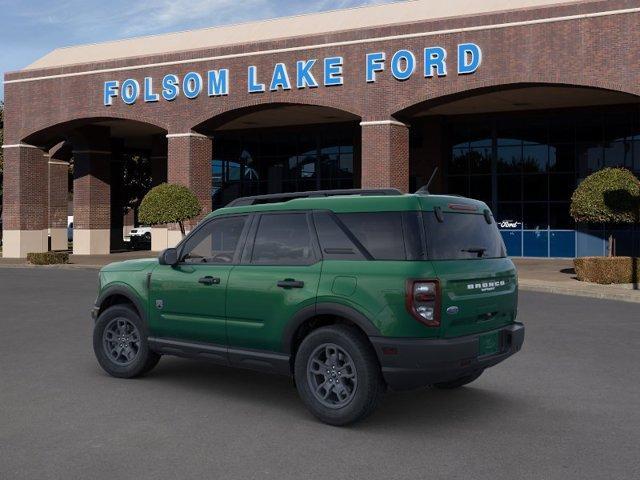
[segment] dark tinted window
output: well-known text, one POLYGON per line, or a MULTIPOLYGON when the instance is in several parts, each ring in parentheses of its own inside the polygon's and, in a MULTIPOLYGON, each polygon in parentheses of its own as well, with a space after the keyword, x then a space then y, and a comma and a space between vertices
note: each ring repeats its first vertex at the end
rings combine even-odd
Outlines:
POLYGON ((402 216, 401 212, 373 212, 371 213, 352 213, 338 214, 337 216, 371 255, 375 260, 406 260, 407 256, 405 251, 402 216))
POLYGON ((444 222, 439 222, 433 212, 424 212, 425 229, 428 243, 428 250, 429 258, 433 260, 448 260, 478 258, 497 258, 506 256, 503 242, 494 220, 489 225, 485 219, 484 215, 461 213, 443 213, 444 222))
POLYGON ((255 264, 278 265, 303 265, 313 263, 314 257, 306 213, 296 213, 294 214, 267 214, 261 216, 254 244, 251 263, 255 264))
POLYGON ((336 222, 334 216, 327 212, 316 212, 314 215, 315 224, 318 235, 323 256, 324 259, 349 260, 365 260, 364 256, 341 227, 336 222))
POLYGON ((236 216, 231 217, 216 219, 209 222, 186 241, 185 245, 182 251, 183 257, 183 261, 187 263, 232 263, 242 231, 246 222, 247 216, 236 216))

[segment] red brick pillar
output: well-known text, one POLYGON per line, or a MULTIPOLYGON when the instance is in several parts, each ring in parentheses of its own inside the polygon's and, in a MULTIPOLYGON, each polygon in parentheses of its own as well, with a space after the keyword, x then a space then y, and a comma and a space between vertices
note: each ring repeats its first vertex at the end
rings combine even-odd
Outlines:
POLYGON ((51 250, 68 250, 67 224, 68 210, 68 178, 69 164, 68 162, 71 152, 66 149, 63 142, 49 151, 49 160, 48 164, 49 180, 48 185, 49 207, 49 221, 50 245, 51 250))
POLYGON ((409 184, 409 126, 394 120, 386 120, 382 121, 361 121, 362 135, 362 151, 361 184, 362 188, 396 188, 404 192, 408 192, 409 184))
MULTIPOLYGON (((168 134, 167 182, 171 184, 181 184, 191 189, 197 197, 202 207, 202 214, 185 226, 186 230, 191 230, 203 216, 211 211, 212 200, 211 196, 212 182, 211 172, 212 144, 211 138, 194 132, 184 133, 168 134)), ((171 225, 168 231, 168 245, 173 246, 180 240, 181 235, 177 225, 171 225)))
POLYGON ((104 255, 110 253, 111 219, 111 160, 112 154, 109 143, 109 130, 97 127, 85 128, 74 140, 73 158, 74 162, 74 187, 73 210, 74 216, 73 253, 81 255, 104 255))
POLYGON ((4 165, 3 188, 3 245, 2 256, 6 258, 24 258, 29 253, 47 252, 48 248, 48 194, 48 156, 41 148, 31 145, 23 144, 3 145, 4 165))

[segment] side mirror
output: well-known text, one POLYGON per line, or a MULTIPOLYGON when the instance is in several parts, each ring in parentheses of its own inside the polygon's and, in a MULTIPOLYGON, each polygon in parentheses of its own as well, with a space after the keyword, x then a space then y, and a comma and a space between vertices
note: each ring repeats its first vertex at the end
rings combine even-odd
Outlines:
POLYGON ((158 258, 159 264, 164 265, 168 265, 173 266, 178 263, 178 256, 177 249, 173 248, 168 248, 161 252, 158 258))

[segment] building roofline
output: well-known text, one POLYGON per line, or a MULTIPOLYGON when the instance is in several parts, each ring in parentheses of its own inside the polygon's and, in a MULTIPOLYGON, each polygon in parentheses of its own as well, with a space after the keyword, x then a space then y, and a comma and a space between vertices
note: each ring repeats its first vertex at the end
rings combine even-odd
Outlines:
POLYGON ((397 2, 391 2, 282 17, 159 34, 58 48, 30 64, 18 72, 25 72, 93 63, 101 63, 139 57, 180 53, 190 51, 288 39, 325 34, 335 34, 341 32, 419 22, 514 11, 529 10, 584 3, 607 3, 596 0, 583 1, 571 0, 488 0, 481 2, 469 2, 465 0, 451 0, 435 3, 429 0, 408 0, 397 2))

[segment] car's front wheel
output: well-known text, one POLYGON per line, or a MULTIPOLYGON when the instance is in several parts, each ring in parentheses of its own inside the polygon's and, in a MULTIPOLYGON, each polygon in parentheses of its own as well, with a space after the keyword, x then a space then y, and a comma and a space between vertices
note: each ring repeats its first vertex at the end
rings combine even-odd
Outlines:
POLYGON ((372 413, 381 400, 386 388, 375 353, 361 333, 345 325, 333 325, 315 330, 305 337, 298 349, 295 360, 295 382, 300 396, 307 407, 321 421, 333 425, 346 425, 362 419, 372 413))
POLYGON ((143 323, 136 311, 128 305, 114 305, 104 310, 99 316, 94 327, 93 340, 94 351, 99 364, 106 372, 115 377, 124 378, 131 378, 143 375, 152 369, 159 361, 160 355, 150 350, 147 340, 146 331, 143 323))

